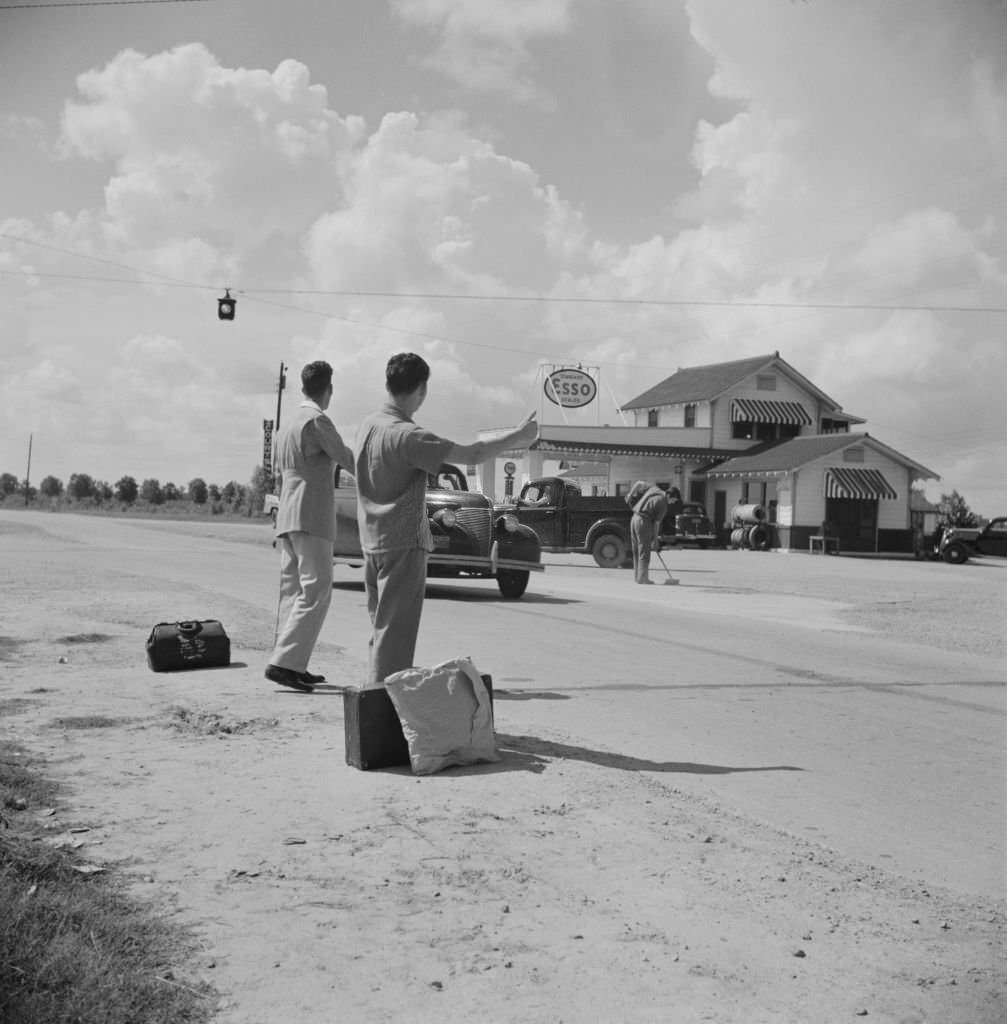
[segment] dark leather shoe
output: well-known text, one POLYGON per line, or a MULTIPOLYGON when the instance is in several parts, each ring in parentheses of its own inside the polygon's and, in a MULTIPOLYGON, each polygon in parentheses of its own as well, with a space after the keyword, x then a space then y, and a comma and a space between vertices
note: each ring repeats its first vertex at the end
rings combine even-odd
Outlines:
POLYGON ((300 674, 302 679, 314 686, 325 682, 325 676, 320 674, 314 674, 306 670, 300 674))
POLYGON ((302 692, 311 693, 314 687, 312 682, 308 681, 304 673, 300 673, 274 665, 268 665, 264 674, 267 679, 276 683, 302 692))

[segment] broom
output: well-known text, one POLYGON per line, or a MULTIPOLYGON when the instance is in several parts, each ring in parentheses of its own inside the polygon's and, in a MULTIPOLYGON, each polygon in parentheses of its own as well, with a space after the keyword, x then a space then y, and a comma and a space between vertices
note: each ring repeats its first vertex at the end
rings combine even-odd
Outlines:
POLYGON ((655 553, 662 566, 667 574, 667 579, 663 581, 663 585, 677 585, 680 581, 673 577, 662 556, 660 550, 655 550, 655 553))

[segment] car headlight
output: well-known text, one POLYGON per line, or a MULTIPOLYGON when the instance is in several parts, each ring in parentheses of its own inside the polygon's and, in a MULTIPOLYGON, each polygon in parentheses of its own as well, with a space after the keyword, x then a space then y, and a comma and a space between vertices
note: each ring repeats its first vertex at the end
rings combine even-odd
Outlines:
POLYGON ((452 529, 456 524, 457 518, 454 510, 450 509, 441 509, 436 512, 432 518, 435 523, 447 529, 452 529))
POLYGON ((508 513, 499 517, 496 524, 498 529, 503 528, 506 532, 513 533, 518 531, 520 524, 519 519, 513 514, 508 513))

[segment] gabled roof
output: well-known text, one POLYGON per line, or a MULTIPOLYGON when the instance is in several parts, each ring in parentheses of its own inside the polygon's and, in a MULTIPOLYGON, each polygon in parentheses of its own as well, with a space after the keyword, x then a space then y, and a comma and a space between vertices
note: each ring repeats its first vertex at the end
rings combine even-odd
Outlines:
POLYGON ((758 451, 746 453, 730 459, 707 472, 710 478, 721 477, 769 475, 790 472, 821 458, 850 447, 866 445, 914 471, 917 476, 939 480, 939 475, 867 434, 837 433, 832 434, 800 436, 775 444, 760 447, 758 451))
POLYGON ((680 369, 674 374, 622 406, 622 411, 701 401, 710 401, 722 395, 729 389, 761 371, 772 368, 781 371, 833 409, 838 410, 842 407, 775 353, 734 361, 680 369))

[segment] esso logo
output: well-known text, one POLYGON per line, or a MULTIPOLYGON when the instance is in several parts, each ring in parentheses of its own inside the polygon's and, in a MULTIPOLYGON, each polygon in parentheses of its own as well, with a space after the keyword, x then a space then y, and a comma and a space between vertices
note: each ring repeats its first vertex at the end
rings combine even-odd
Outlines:
POLYGON ((546 397, 555 404, 570 408, 586 406, 597 396, 597 386, 595 381, 587 372, 576 369, 565 369, 556 371, 548 375, 545 381, 544 390, 546 397))

